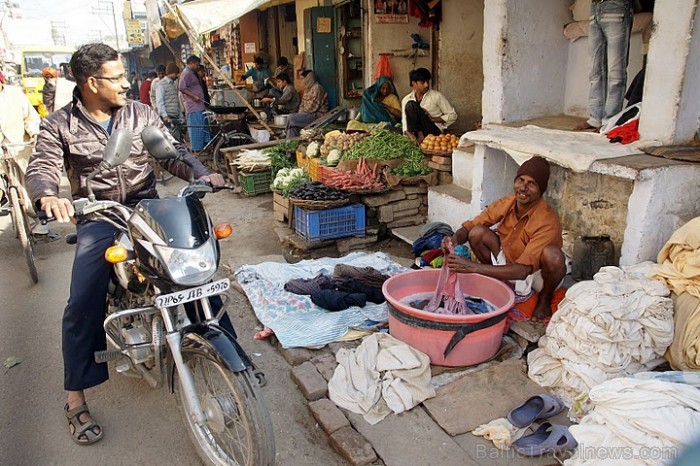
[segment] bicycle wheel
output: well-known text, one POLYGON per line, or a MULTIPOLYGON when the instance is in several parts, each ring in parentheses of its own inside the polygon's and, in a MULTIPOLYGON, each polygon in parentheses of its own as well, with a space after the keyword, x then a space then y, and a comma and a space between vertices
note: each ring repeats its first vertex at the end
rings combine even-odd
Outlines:
POLYGON ((214 148, 213 157, 213 163, 218 172, 230 173, 227 162, 221 152, 221 149, 231 147, 255 143, 255 140, 247 134, 234 131, 230 131, 222 135, 214 148))
POLYGON ((35 261, 32 239, 26 214, 20 203, 18 192, 16 187, 12 186, 8 189, 13 219, 15 223, 15 227, 17 236, 23 249, 26 261, 29 268, 31 278, 34 283, 38 283, 38 274, 35 261))
POLYGON ((275 463, 275 448, 274 435, 268 412, 254 376, 250 370, 234 373, 221 363, 215 354, 207 353, 191 348, 183 348, 182 356, 192 372, 195 390, 207 418, 206 424, 200 427, 196 424, 190 411, 176 370, 174 385, 178 407, 188 429, 188 433, 201 459, 207 464, 223 464, 257 466, 267 466, 275 463))

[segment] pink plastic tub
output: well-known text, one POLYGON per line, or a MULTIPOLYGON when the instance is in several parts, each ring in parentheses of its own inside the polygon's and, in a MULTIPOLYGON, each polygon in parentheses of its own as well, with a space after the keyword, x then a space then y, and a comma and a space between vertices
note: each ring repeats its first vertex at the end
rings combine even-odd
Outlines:
POLYGON ((500 346, 505 325, 505 317, 514 304, 514 293, 506 284, 498 280, 478 274, 459 274, 458 279, 462 292, 469 295, 486 299, 498 308, 494 311, 486 314, 464 315, 442 315, 413 308, 401 302, 403 298, 424 293, 434 293, 440 273, 440 269, 423 269, 403 273, 390 278, 383 284, 383 293, 390 305, 389 314, 389 329, 392 336, 427 354, 430 358, 432 364, 446 366, 466 366, 478 364, 487 360, 495 355, 500 346))

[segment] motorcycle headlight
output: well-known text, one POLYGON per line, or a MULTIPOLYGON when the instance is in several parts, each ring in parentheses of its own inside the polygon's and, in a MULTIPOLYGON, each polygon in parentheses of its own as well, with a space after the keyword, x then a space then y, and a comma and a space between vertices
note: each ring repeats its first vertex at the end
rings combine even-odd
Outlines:
POLYGON ((196 249, 186 249, 172 248, 158 245, 154 245, 154 247, 163 260, 168 272, 175 283, 181 285, 199 285, 209 280, 216 273, 216 256, 213 241, 208 241, 196 249))

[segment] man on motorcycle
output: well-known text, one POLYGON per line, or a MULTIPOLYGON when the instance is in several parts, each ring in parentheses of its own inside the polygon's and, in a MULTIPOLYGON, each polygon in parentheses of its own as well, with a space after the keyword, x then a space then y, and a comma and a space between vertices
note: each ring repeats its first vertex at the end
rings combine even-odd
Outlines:
MULTIPOLYGON (((27 190, 36 206, 60 222, 70 222, 74 212, 71 200, 58 197, 60 178, 64 165, 69 179, 73 198, 86 197, 86 177, 101 163, 103 150, 112 131, 121 128, 130 129, 134 136, 128 161, 116 168, 104 171, 95 177, 92 184, 97 199, 115 201, 134 207, 141 199, 157 198, 156 179, 148 160, 148 153, 140 138, 141 131, 148 126, 156 126, 170 139, 182 157, 192 165, 195 177, 217 186, 225 184, 222 175, 210 173, 197 159, 171 137, 157 114, 149 106, 125 98, 130 85, 117 51, 104 44, 87 44, 72 55, 70 65, 77 84, 72 102, 43 120, 35 152, 30 160, 26 176, 27 190)), ((103 327, 111 265, 104 258, 104 251, 113 244, 116 228, 105 222, 89 221, 77 224, 77 243, 68 302, 63 315, 62 332, 62 346, 64 362, 64 387, 68 394, 64 408, 72 439, 78 444, 90 444, 102 439, 104 431, 91 417, 86 404, 84 390, 106 381, 108 377, 107 363, 95 363, 94 352, 106 349, 105 333, 103 327)), ((182 161, 173 159, 161 163, 166 170, 183 179, 188 179, 189 167, 182 161)), ((222 327, 233 331, 230 321, 225 314, 221 320, 222 327)))

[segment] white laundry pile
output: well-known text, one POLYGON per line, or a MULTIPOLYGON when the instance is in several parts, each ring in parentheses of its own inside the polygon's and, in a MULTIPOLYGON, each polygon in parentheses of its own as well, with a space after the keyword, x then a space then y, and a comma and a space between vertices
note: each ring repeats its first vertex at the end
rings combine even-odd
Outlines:
POLYGON ((686 292, 700 299, 700 217, 696 217, 674 232, 660 252, 657 258, 658 266, 654 272, 654 276, 665 282, 672 291, 679 295, 686 292))
POLYGON ((603 267, 594 277, 593 281, 579 282, 567 290, 566 296, 552 317, 545 334, 539 341, 539 347, 528 355, 529 377, 541 386, 551 388, 569 407, 578 395, 607 380, 649 370, 663 362, 662 356, 673 340, 673 305, 668 290, 662 282, 648 277, 655 266, 651 261, 628 267, 603 267))
POLYGON ((655 277, 665 282, 674 293, 675 309, 675 339, 666 354, 666 358, 674 369, 683 370, 700 370, 700 217, 696 217, 674 232, 660 252, 657 259, 658 265, 654 273, 655 277))
POLYGON ((568 466, 617 465, 645 464, 654 466, 671 463, 684 447, 698 439, 700 428, 700 374, 687 372, 662 372, 658 373, 642 373, 626 378, 619 378, 604 382, 590 390, 589 396, 593 409, 583 417, 580 424, 569 428, 579 445, 571 458, 563 463, 568 466))
POLYGON ((435 396, 435 390, 430 384, 431 374, 429 357, 423 353, 387 334, 376 333, 367 337, 357 348, 350 350, 343 348, 338 351, 336 358, 338 365, 328 385, 330 399, 341 407, 362 415, 367 422, 373 425, 379 422, 391 412, 400 413, 409 410, 423 401, 435 396))

